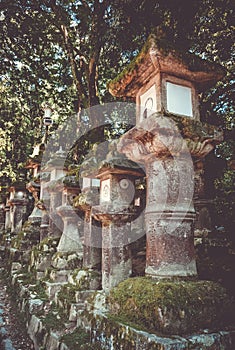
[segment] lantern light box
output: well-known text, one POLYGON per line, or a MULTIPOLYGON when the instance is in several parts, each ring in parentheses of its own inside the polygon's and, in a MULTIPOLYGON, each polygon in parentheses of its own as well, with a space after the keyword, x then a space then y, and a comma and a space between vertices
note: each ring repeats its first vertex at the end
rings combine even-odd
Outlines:
POLYGON ((112 96, 129 98, 136 102, 136 124, 143 122, 153 114, 157 113, 161 115, 171 115, 193 119, 198 121, 200 120, 199 105, 199 92, 205 91, 216 83, 224 73, 221 67, 212 62, 209 62, 190 52, 183 54, 174 48, 171 51, 170 44, 166 48, 165 39, 157 34, 151 34, 146 45, 132 63, 117 77, 109 83, 109 90, 112 96))

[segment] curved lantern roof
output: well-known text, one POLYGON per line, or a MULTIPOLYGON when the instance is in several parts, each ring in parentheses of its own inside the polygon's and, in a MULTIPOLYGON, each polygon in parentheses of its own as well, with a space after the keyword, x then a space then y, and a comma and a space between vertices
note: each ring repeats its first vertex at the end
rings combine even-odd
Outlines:
POLYGON ((200 91, 206 90, 212 86, 225 75, 225 71, 223 67, 213 62, 203 59, 196 55, 188 52, 184 53, 167 44, 165 39, 159 38, 155 34, 151 34, 141 51, 129 65, 114 79, 108 83, 109 92, 114 96, 121 97, 135 97, 141 86, 145 85, 153 76, 164 73, 187 80, 195 84, 195 87, 200 91))

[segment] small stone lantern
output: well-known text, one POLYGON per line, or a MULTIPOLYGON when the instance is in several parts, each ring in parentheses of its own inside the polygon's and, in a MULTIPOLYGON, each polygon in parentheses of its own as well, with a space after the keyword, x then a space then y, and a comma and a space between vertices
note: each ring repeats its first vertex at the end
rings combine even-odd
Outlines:
POLYGON ((136 126, 122 136, 117 149, 126 155, 129 159, 144 164, 146 169, 147 191, 145 217, 147 243, 146 248, 146 274, 155 277, 170 277, 197 276, 193 237, 193 224, 195 213, 192 199, 193 195, 194 180, 193 161, 204 158, 214 147, 216 143, 221 142, 222 136, 217 128, 200 122, 198 99, 198 93, 215 84, 225 73, 220 66, 207 62, 192 54, 183 54, 178 52, 174 48, 166 47, 165 40, 160 39, 155 35, 151 35, 143 49, 132 64, 118 77, 109 84, 109 91, 115 96, 132 98, 136 100, 137 109, 136 126))
POLYGON ((60 148, 49 161, 48 161, 43 169, 44 172, 50 172, 50 181, 44 185, 44 191, 47 190, 50 194, 50 207, 49 211, 50 215, 49 224, 49 235, 51 236, 60 237, 63 229, 63 223, 61 218, 56 211, 57 207, 61 206, 62 202, 62 189, 61 184, 59 180, 66 175, 65 163, 66 157, 66 153, 60 148))
POLYGON ((58 244, 57 251, 62 252, 76 252, 83 256, 83 250, 81 236, 82 236, 81 231, 82 233, 81 226, 81 221, 78 216, 78 210, 72 206, 73 198, 79 194, 80 190, 79 186, 76 182, 75 176, 67 176, 62 179, 62 205, 56 208, 57 213, 61 216, 64 224, 62 235, 58 244))
POLYGON ((138 168, 125 167, 122 155, 118 158, 109 159, 103 163, 98 172, 97 178, 100 179, 100 205, 92 207, 92 215, 98 220, 102 222, 102 289, 109 290, 123 280, 129 277, 132 273, 132 269, 131 252, 128 237, 131 230, 131 222, 135 216, 138 216, 135 206, 135 180, 143 176, 144 172, 138 168), (121 158, 121 162, 118 166, 117 164, 121 158))
POLYGON ((25 216, 26 214, 28 200, 26 191, 25 186, 24 184, 18 184, 14 185, 9 188, 10 196, 10 197, 7 204, 10 205, 10 213, 11 231, 14 232, 18 232, 22 229, 23 223, 26 218, 25 216))

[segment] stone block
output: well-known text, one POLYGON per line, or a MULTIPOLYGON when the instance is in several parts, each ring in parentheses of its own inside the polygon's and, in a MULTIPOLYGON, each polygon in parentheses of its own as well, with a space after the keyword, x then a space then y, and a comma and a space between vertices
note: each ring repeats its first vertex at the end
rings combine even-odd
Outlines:
POLYGON ((37 271, 36 274, 36 279, 39 280, 40 280, 45 277, 45 272, 43 271, 37 271))
POLYGON ((87 301, 87 299, 91 297, 91 296, 98 291, 94 290, 88 290, 86 291, 76 291, 75 293, 75 297, 76 303, 82 302, 83 301, 87 301))
POLYGON ((42 330, 43 326, 41 321, 37 316, 33 315, 32 316, 30 319, 28 327, 28 333, 34 344, 36 350, 38 348, 37 344, 36 335, 42 330))
POLYGON ((80 313, 84 311, 85 309, 85 303, 78 303, 74 304, 75 303, 71 304, 69 315, 69 321, 74 322, 76 321, 80 313))
POLYGON ((46 348, 48 350, 58 350, 59 348, 60 342, 59 338, 60 340, 60 334, 54 333, 56 332, 51 332, 48 338, 47 337, 46 348))
POLYGON ((29 305, 29 312, 32 314, 37 312, 43 309, 44 303, 41 299, 29 299, 28 303, 29 305))
POLYGON ((49 275, 50 279, 54 282, 68 282, 68 276, 70 272, 69 270, 52 270, 49 275))
POLYGON ((71 254, 59 252, 53 255, 51 264, 55 269, 62 270, 69 270, 82 267, 82 256, 81 254, 77 254, 75 253, 71 254))
POLYGON ((21 263, 17 262, 13 262, 11 266, 11 270, 13 274, 14 271, 18 271, 23 268, 22 267, 21 263))
POLYGON ((40 271, 44 271, 49 268, 51 267, 51 256, 49 255, 43 255, 41 254, 38 260, 38 261, 35 262, 35 266, 36 270, 40 271))
POLYGON ((49 298, 50 299, 52 300, 55 296, 56 292, 58 292, 61 288, 64 285, 68 283, 64 282, 60 282, 56 283, 46 282, 46 292, 49 298))
POLYGON ((100 272, 91 270, 84 270, 82 269, 78 271, 77 274, 70 274, 68 278, 68 282, 75 285, 78 285, 81 290, 97 290, 101 289, 101 276, 100 272))
POLYGON ((68 346, 66 344, 62 343, 61 342, 60 349, 61 350, 69 350, 68 346))

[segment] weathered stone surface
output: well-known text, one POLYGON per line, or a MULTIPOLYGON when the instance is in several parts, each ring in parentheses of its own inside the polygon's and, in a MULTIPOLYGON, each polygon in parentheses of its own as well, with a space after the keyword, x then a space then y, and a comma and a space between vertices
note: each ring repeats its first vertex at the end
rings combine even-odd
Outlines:
POLYGON ((87 270, 82 269, 77 272, 78 273, 72 272, 68 277, 68 282, 79 287, 80 290, 96 290, 101 289, 101 273, 97 271, 91 269, 87 270))
POLYGON ((67 283, 65 282, 52 282, 54 283, 49 282, 45 282, 46 284, 46 291, 49 298, 50 299, 52 300, 57 292, 60 291, 61 287, 67 283))
POLYGON ((35 350, 39 350, 39 348, 37 340, 37 335, 42 331, 43 327, 41 320, 36 316, 34 315, 32 315, 29 322, 28 331, 29 335, 32 340, 34 344, 35 350))
POLYGON ((147 246, 146 261, 146 274, 154 276, 164 277, 179 276, 191 276, 196 275, 196 266, 194 246, 192 226, 192 220, 186 218, 184 219, 179 216, 175 218, 173 213, 169 219, 160 219, 154 222, 154 215, 151 213, 146 213, 147 246), (169 220, 175 220, 176 227, 173 231, 169 225, 169 220))
POLYGON ((60 340, 60 334, 54 333, 56 332, 51 332, 46 342, 46 349, 49 350, 58 350, 59 348, 60 342, 59 338, 60 340))
POLYGON ((70 322, 74 322, 77 321, 77 317, 78 318, 80 313, 82 313, 85 309, 85 304, 83 303, 78 303, 76 304, 72 303, 71 306, 69 313, 69 320, 70 322))
POLYGON ((42 310, 44 303, 41 299, 29 299, 28 304, 29 302, 29 311, 31 314, 36 313, 41 310, 42 310))
POLYGON ((90 209, 85 211, 84 226, 84 234, 83 257, 83 267, 90 269, 88 268, 94 269, 100 271, 101 269, 102 251, 101 253, 102 241, 102 229, 100 223, 97 221, 92 217, 90 207, 90 209))
POLYGON ((83 253, 82 246, 82 228, 78 226, 78 223, 80 223, 80 219, 77 212, 73 207, 68 205, 63 205, 65 206, 61 206, 57 207, 57 212, 62 218, 64 224, 63 229, 62 235, 59 242, 57 249, 57 251, 62 252, 77 252, 82 254, 83 253))
POLYGON ((124 350, 186 350, 190 349, 211 350, 229 350, 233 349, 235 341, 235 332, 233 331, 229 332, 223 331, 215 333, 206 334, 202 333, 191 337, 192 336, 185 337, 173 335, 170 337, 165 336, 165 337, 154 334, 149 332, 138 330, 135 328, 121 322, 114 321, 103 314, 100 313, 93 316, 91 323, 92 323, 91 339, 99 341, 104 349, 115 349, 117 345, 124 350))
POLYGON ((17 271, 21 269, 22 269, 22 264, 18 262, 13 262, 11 266, 11 270, 13 271, 17 271))
POLYGON ((109 221, 104 220, 102 224, 102 287, 104 290, 108 290, 116 285, 121 281, 131 276, 132 270, 131 252, 130 247, 128 244, 128 233, 130 229, 130 224, 126 223, 124 224, 115 222, 109 221))
POLYGON ((49 276, 52 281, 55 282, 67 282, 68 280, 69 273, 73 272, 72 271, 66 270, 60 270, 52 269, 50 272, 49 276))
POLYGON ((51 264, 55 269, 62 270, 69 270, 79 268, 83 267, 82 266, 82 255, 79 251, 79 253, 75 253, 67 252, 66 253, 62 252, 58 252, 53 255, 51 264))
POLYGON ((10 212, 11 216, 11 230, 13 233, 13 231, 17 232, 21 231, 25 217, 26 212, 27 200, 23 199, 14 198, 10 200, 9 203, 11 206, 10 212))

